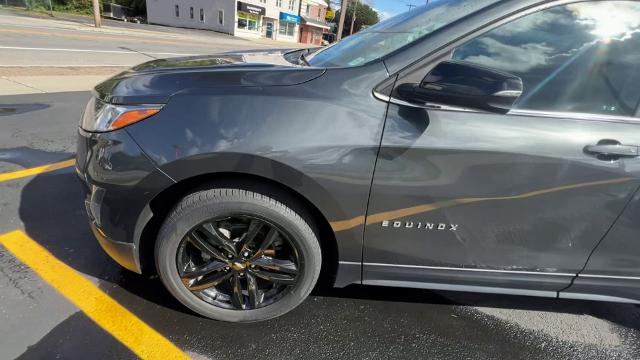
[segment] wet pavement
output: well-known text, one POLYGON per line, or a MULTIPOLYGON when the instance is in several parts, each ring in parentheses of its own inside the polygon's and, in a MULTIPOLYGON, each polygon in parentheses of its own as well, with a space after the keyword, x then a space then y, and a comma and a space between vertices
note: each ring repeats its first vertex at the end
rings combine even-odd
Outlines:
MULTIPOLYGON (((156 277, 142 276, 123 270, 104 254, 91 234, 84 212, 81 185, 71 167, 35 176, 0 182, 0 234, 19 229, 61 261, 79 273, 194 359, 254 358, 259 359, 332 359, 339 358, 372 359, 392 358, 461 359, 640 359, 640 308, 636 305, 446 292, 378 287, 352 286, 345 289, 317 290, 296 310, 278 319, 254 324, 229 324, 201 318, 173 300, 156 277)), ((0 246, 0 359, 83 358, 136 359, 135 354, 106 330, 100 327, 31 269, 0 246)), ((58 93, 0 97, 0 174, 73 158, 77 122, 90 93, 58 93)))

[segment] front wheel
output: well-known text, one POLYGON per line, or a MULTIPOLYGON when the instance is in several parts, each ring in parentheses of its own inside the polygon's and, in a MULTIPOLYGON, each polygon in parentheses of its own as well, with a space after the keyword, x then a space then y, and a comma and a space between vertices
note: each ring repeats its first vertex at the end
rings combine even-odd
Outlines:
POLYGON ((192 310, 204 316, 218 320, 234 322, 249 322, 265 320, 279 316, 295 308, 309 295, 319 276, 321 264, 321 254, 318 239, 310 223, 287 206, 265 195, 238 189, 213 189, 190 194, 181 200, 166 219, 159 233, 155 249, 156 264, 160 278, 166 287, 179 301, 192 310))

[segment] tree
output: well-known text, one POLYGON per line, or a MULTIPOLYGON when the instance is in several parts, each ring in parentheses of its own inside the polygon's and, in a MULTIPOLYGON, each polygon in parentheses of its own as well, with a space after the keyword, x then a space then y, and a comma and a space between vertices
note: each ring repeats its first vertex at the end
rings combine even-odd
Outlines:
MULTIPOLYGON (((59 11, 67 11, 84 13, 89 14, 93 14, 92 4, 92 0, 52 0, 55 9, 59 11)), ((99 0, 101 7, 103 3, 113 3, 129 7, 134 8, 138 14, 146 14, 146 0, 99 0)), ((35 0, 27 0, 32 2, 35 0)))
MULTIPOLYGON (((363 26, 367 27, 375 24, 379 22, 380 20, 378 13, 372 8, 369 5, 361 3, 359 1, 354 4, 352 1, 348 6, 345 18, 345 24, 342 36, 344 37, 348 36, 350 31, 350 26, 352 22, 352 18, 354 11, 354 6, 358 6, 355 9, 356 14, 356 18, 354 26, 354 33, 360 31, 363 27, 363 26)), ((336 19, 340 19, 340 10, 336 14, 336 19)))
POLYGON ((113 1, 109 1, 117 4, 125 6, 130 7, 136 10, 136 12, 142 14, 146 14, 146 1, 144 0, 111 0, 113 1))

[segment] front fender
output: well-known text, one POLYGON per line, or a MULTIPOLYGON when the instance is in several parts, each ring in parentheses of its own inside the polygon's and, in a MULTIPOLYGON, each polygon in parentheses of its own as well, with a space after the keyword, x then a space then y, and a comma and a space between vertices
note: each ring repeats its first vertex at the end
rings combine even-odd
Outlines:
POLYGON ((317 207, 331 224, 336 236, 341 262, 361 263, 365 214, 375 162, 381 139, 387 104, 372 97, 372 89, 388 75, 382 63, 360 68, 331 70, 321 77, 301 85, 264 88, 253 87, 209 89, 201 92, 176 94, 158 115, 126 128, 132 136, 159 168, 177 182, 199 175, 221 173, 249 174, 270 179, 296 191, 317 207))

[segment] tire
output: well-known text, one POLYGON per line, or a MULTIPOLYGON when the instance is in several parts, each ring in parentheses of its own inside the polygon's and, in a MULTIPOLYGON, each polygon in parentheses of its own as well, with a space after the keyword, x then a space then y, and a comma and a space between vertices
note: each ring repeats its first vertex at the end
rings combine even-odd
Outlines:
MULTIPOLYGON (((266 320, 280 316, 292 310, 306 299, 318 280, 322 261, 320 246, 313 222, 304 218, 287 206, 266 195, 239 189, 212 189, 193 193, 183 198, 173 209, 165 220, 160 230, 155 246, 155 260, 159 276, 164 285, 173 296, 191 310, 201 315, 212 319, 229 322, 253 322, 266 320), (263 307, 248 309, 235 309, 225 308, 206 301, 187 288, 183 281, 178 270, 178 255, 181 250, 187 234, 191 235, 194 228, 212 219, 228 216, 230 214, 243 214, 266 221, 284 234, 290 247, 294 249, 298 263, 296 279, 294 285, 289 285, 275 301, 263 307)), ((238 269, 225 267, 225 271, 234 271, 238 269)))

